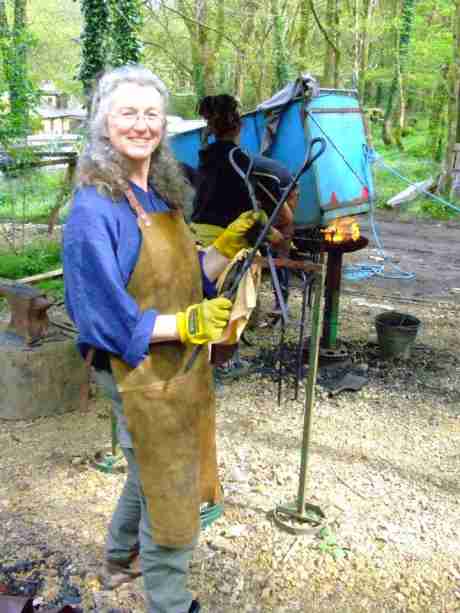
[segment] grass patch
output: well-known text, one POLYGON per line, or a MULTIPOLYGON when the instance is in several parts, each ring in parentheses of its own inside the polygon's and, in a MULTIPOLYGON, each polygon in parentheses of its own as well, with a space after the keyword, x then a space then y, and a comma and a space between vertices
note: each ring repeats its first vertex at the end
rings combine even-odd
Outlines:
POLYGON ((52 279, 41 282, 35 285, 50 297, 60 301, 64 299, 64 282, 62 278, 55 278, 57 279, 52 279))
MULTIPOLYGON (((404 151, 400 151, 396 145, 385 146, 381 138, 381 124, 372 124, 372 135, 374 148, 388 166, 392 167, 396 172, 414 183, 425 180, 431 177, 436 178, 441 171, 441 164, 432 159, 427 143, 427 126, 420 121, 404 139, 404 151)), ((399 205, 398 209, 406 216, 444 220, 459 218, 459 214, 449 207, 443 205, 426 196, 420 195, 413 201, 399 205)), ((374 176, 377 198, 376 203, 378 208, 390 208, 386 203, 389 199, 407 188, 409 184, 395 176, 378 163, 374 167, 374 176)), ((460 206, 459 202, 451 202, 456 206, 460 206)), ((445 198, 448 202, 450 198, 445 198)))
POLYGON ((62 185, 65 170, 56 170, 52 171, 41 169, 23 171, 20 175, 8 177, 4 176, 0 178, 0 221, 26 221, 34 223, 47 223, 51 209, 55 206, 57 197, 62 185))
POLYGON ((0 277, 11 279, 19 279, 24 277, 42 273, 58 268, 61 264, 61 248, 60 243, 53 241, 49 241, 43 242, 41 241, 25 246, 22 252, 18 254, 13 253, 10 251, 0 251, 0 277))
MULTIPOLYGON (((0 251, 0 278, 15 280, 34 275, 47 272, 61 267, 61 247, 59 242, 53 241, 42 241, 33 243, 24 247, 23 252, 15 254, 10 251, 0 251)), ((47 295, 56 299, 62 299, 64 292, 64 285, 62 277, 43 281, 35 285, 44 291, 47 295)))

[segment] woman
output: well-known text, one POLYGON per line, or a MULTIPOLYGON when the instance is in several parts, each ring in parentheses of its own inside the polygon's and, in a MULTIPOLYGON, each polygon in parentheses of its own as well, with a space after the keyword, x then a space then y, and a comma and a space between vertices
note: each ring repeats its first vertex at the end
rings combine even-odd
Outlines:
POLYGON ((215 446, 214 396, 207 351, 202 351, 190 370, 185 370, 194 346, 219 339, 226 325, 232 303, 225 298, 214 298, 214 281, 236 252, 247 245, 245 234, 259 218, 254 214, 242 216, 227 228, 207 251, 198 254, 182 213, 182 205, 187 196, 187 184, 165 143, 167 91, 163 83, 147 68, 132 65, 116 69, 102 76, 94 96, 90 119, 90 138, 79 164, 79 184, 64 232, 63 253, 67 308, 79 331, 78 345, 83 356, 95 367, 97 381, 111 397, 118 420, 120 444, 128 462, 127 480, 109 527, 103 583, 108 590, 140 574, 135 562, 139 553, 149 613, 196 613, 200 607, 186 588, 187 569, 199 531, 199 509, 201 502, 215 503, 220 497, 215 446), (203 290, 211 300, 203 299, 203 290))

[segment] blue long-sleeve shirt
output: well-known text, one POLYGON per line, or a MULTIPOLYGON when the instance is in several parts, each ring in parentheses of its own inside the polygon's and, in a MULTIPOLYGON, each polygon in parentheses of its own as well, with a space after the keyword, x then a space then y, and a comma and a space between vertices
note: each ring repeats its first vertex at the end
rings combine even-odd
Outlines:
MULTIPOLYGON (((141 310, 126 289, 138 258, 142 240, 136 217, 126 199, 116 202, 101 194, 92 185, 76 190, 71 211, 65 226, 63 241, 63 260, 66 307, 79 332, 77 342, 82 355, 86 355, 89 347, 120 356, 123 361, 135 368, 147 355, 152 332, 158 312, 154 309, 141 310)), ((147 193, 131 182, 132 189, 146 213, 166 212, 170 209, 152 188, 147 193)), ((212 298, 215 294, 215 286, 202 274, 204 294, 212 298)))

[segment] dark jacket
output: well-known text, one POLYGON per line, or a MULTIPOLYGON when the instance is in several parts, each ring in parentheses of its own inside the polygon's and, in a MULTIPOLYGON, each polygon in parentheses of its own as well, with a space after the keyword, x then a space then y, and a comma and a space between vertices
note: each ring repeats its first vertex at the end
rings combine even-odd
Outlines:
MULTIPOLYGON (((200 161, 198 169, 197 189, 195 197, 192 218, 192 222, 215 225, 225 227, 243 212, 252 209, 252 205, 248 190, 243 180, 234 169, 229 160, 229 155, 235 144, 229 141, 222 141, 218 140, 199 152, 200 161)), ((257 199, 269 215, 274 207, 273 199, 278 202, 284 189, 292 179, 291 173, 280 163, 264 156, 255 155, 253 168, 251 176, 255 189, 257 199), (272 198, 267 195, 267 191, 271 194, 272 198)), ((234 155, 235 163, 246 173, 249 163, 248 156, 239 148, 234 155)))

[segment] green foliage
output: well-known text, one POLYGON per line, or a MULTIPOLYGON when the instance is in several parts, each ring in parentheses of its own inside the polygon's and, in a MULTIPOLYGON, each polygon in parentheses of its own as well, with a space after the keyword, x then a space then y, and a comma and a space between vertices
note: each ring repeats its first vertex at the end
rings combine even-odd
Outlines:
POLYGON ((47 223, 50 211, 54 207, 63 179, 63 171, 30 170, 26 171, 20 169, 7 177, 0 180, 0 220, 24 222, 47 223))
POLYGON ((342 547, 338 544, 336 535, 331 529, 330 527, 325 527, 320 530, 318 534, 320 541, 318 548, 322 553, 330 555, 336 560, 342 559, 348 556, 350 552, 349 548, 342 547))
POLYGON ((107 35, 109 23, 109 12, 105 0, 81 0, 81 7, 84 23, 84 28, 81 37, 82 50, 81 63, 78 77, 82 82, 86 96, 90 94, 94 80, 105 68, 106 60, 106 55, 107 35))
MULTIPOLYGON (((386 146, 382 142, 379 127, 373 127, 373 137, 374 147, 382 156, 385 162, 400 174, 414 183, 425 180, 431 177, 436 178, 442 170, 440 163, 432 159, 429 145, 426 138, 428 122, 422 117, 416 125, 407 136, 404 142, 406 148, 402 153, 396 145, 386 146)), ((445 220, 458 217, 454 210, 433 200, 426 196, 420 195, 413 202, 403 203, 397 208, 405 215, 414 215, 427 218, 445 220)), ((399 179, 377 163, 374 169, 374 175, 377 197, 377 207, 386 208, 389 199, 408 187, 408 184, 399 179)))
POLYGON ((62 278, 52 279, 41 282, 35 286, 39 288, 46 293, 49 297, 53 297, 57 300, 63 300, 65 288, 64 287, 64 282, 62 278))
POLYGON ((111 13, 110 22, 110 64, 113 66, 120 66, 129 63, 139 63, 141 58, 142 48, 138 35, 142 25, 142 21, 139 0, 110 0, 111 13))
MULTIPOLYGON (((55 241, 37 241, 27 246, 19 253, 4 250, 0 252, 0 277, 15 280, 56 269, 61 267, 61 247, 59 243, 55 241)), ((64 283, 61 277, 42 281, 36 285, 49 296, 61 301, 64 296, 64 283)))
MULTIPOLYGON (((282 15, 277 11, 273 16, 274 41, 273 48, 273 60, 275 71, 274 90, 281 89, 289 81, 289 68, 288 59, 285 46, 285 23, 282 15)), ((274 8, 278 9, 277 2, 274 8)))
POLYGON ((459 218, 459 214, 449 207, 443 205, 427 197, 416 205, 409 208, 412 214, 418 215, 432 219, 443 221, 459 218))
POLYGON ((61 263, 61 248, 59 243, 54 241, 34 242, 24 248, 21 253, 15 253, 8 250, 0 251, 0 276, 9 279, 17 279, 49 271, 59 267, 61 263))
POLYGON ((178 115, 184 118, 192 119, 196 118, 196 97, 194 93, 190 93, 189 95, 174 95, 174 94, 170 97, 169 108, 169 113, 173 115, 178 115))
POLYGON ((80 3, 73 0, 42 0, 28 3, 28 14, 29 30, 34 37, 35 44, 30 53, 29 71, 31 79, 36 83, 46 80, 52 80, 58 89, 73 95, 81 95, 81 86, 76 77, 80 60, 80 43, 79 39, 82 26, 82 19, 80 9, 80 3))
POLYGON ((27 29, 23 5, 19 2, 15 8, 16 12, 13 17, 14 25, 10 27, 8 23, 6 13, 1 15, 2 21, 0 25, 0 59, 1 63, 0 96, 5 96, 0 107, 0 143, 3 149, 7 149, 14 142, 25 137, 29 131, 30 125, 30 116, 31 112, 38 102, 38 91, 28 76, 27 63, 28 56, 35 44, 35 39, 27 29))
POLYGON ((82 37, 82 59, 80 68, 79 77, 83 84, 85 93, 89 95, 94 81, 100 73, 110 66, 115 67, 130 63, 138 63, 141 59, 142 47, 138 35, 142 25, 140 0, 81 0, 81 4, 84 26, 82 37))

